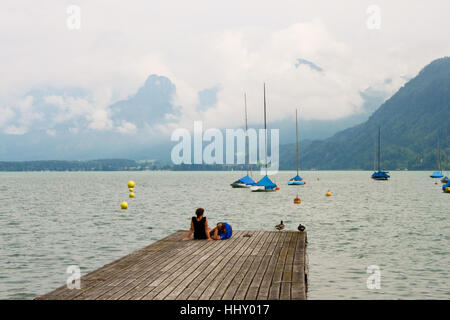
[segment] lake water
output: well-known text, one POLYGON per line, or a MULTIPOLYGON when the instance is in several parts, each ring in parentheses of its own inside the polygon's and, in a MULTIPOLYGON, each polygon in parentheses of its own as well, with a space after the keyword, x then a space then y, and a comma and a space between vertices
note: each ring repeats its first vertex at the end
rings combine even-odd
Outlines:
POLYGON ((84 274, 181 229, 189 228, 189 220, 197 207, 204 207, 211 224, 225 219, 235 229, 274 230, 273 226, 283 220, 288 230, 295 230, 299 223, 305 224, 308 232, 309 286, 308 299, 449 299, 450 231, 450 194, 441 193, 441 183, 435 185, 428 172, 392 172, 390 182, 372 181, 369 172, 310 171, 300 173, 307 183, 303 186, 287 186, 286 182, 295 172, 281 172, 271 178, 282 187, 277 193, 254 193, 246 189, 232 189, 229 184, 244 174, 237 172, 90 172, 58 173, 54 172, 0 173, 0 299, 29 299, 48 292, 65 283, 67 278, 66 270, 69 265, 78 265, 84 274), (381 273, 381 289, 368 289, 366 283, 368 276, 367 267, 371 265, 378 265, 381 273), (136 198, 128 199, 127 180, 134 180, 136 198), (302 202, 299 206, 292 203, 298 192, 302 202), (119 208, 122 201, 130 203, 126 212, 119 208), (333 197, 324 197, 328 189, 333 193, 333 197))

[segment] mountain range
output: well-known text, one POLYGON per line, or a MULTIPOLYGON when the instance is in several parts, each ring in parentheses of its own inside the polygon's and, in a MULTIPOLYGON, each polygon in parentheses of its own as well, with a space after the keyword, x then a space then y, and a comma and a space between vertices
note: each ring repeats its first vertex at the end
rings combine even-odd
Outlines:
MULTIPOLYGON (((448 136, 450 121, 450 57, 445 57, 434 61, 422 69, 417 76, 410 80, 376 110, 365 122, 341 131, 326 139, 310 141, 302 148, 301 157, 301 169, 361 169, 368 170, 374 167, 375 140, 380 127, 382 140, 381 167, 387 170, 403 169, 422 170, 438 169, 438 139, 441 147, 441 163, 445 166, 446 154, 448 154, 448 136)), ((295 145, 286 145, 281 148, 280 161, 280 167, 286 169, 295 169, 295 145)))
MULTIPOLYGON (((153 128, 157 125, 163 126, 180 118, 180 107, 174 103, 177 87, 170 79, 164 76, 152 74, 145 81, 134 93, 102 108, 95 108, 99 103, 94 94, 86 89, 71 87, 56 88, 50 87, 38 87, 25 93, 21 103, 15 108, 7 109, 10 118, 0 120, 0 161, 66 160, 116 159, 121 158, 140 160, 155 160, 169 163, 171 149, 173 145, 168 134, 160 134, 153 128)), ((336 120, 301 120, 302 139, 324 139, 343 129, 366 120, 370 115, 387 97, 387 93, 369 87, 359 93, 364 102, 359 113, 336 120)), ((216 85, 199 91, 197 109, 202 112, 215 107, 220 86, 216 85)), ((269 124, 269 128, 280 128, 280 144, 286 144, 296 140, 291 131, 296 129, 290 117, 269 124)), ((313 68, 322 71, 320 67, 309 61, 299 59, 298 64, 306 64, 313 68)), ((237 121, 236 126, 243 127, 244 119, 237 121)))
MULTIPOLYGON (((110 113, 108 125, 114 129, 104 131, 91 129, 105 124, 89 114, 89 105, 95 103, 89 91, 77 88, 65 88, 61 89, 47 88, 34 89, 24 95, 31 107, 38 112, 30 123, 31 116, 27 115, 20 120, 10 121, 8 128, 16 134, 4 130, 0 135, 0 161, 117 159, 152 160, 165 165, 170 163, 170 152, 174 144, 169 137, 153 134, 152 125, 166 123, 168 118, 173 119, 180 117, 178 106, 174 105, 173 98, 176 93, 176 88, 169 78, 151 74, 137 92, 104 108, 110 113), (25 125, 29 125, 25 133, 18 132, 25 125)), ((300 120, 301 149, 300 160, 301 169, 347 169, 364 170, 373 169, 375 140, 379 127, 382 135, 382 167, 387 170, 404 169, 416 170, 425 169, 430 170, 438 168, 437 141, 439 136, 441 143, 441 161, 445 166, 445 158, 450 116, 450 57, 445 57, 434 61, 421 70, 417 76, 411 79, 386 101, 386 93, 369 88, 359 93, 364 101, 361 113, 334 121, 300 120)), ((269 123, 269 128, 280 128, 280 169, 295 169, 295 122, 289 117, 280 121, 269 123)), ((198 109, 203 111, 216 105, 219 86, 198 91, 198 109)), ((298 63, 306 64, 322 73, 321 68, 308 61, 299 59, 298 63)))

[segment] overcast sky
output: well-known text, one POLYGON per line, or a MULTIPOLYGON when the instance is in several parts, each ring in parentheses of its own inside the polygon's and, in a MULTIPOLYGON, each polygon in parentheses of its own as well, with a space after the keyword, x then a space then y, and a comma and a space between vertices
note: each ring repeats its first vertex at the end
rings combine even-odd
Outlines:
POLYGON ((96 121, 95 130, 108 130, 108 105, 136 92, 150 74, 166 75, 178 89, 173 101, 181 110, 182 118, 170 127, 192 127, 193 120, 204 120, 207 127, 230 127, 243 120, 243 91, 247 92, 250 117, 255 121, 262 121, 262 83, 267 82, 269 120, 279 120, 293 114, 295 107, 301 107, 303 119, 336 119, 360 112, 363 101, 359 93, 369 87, 392 94, 409 78, 434 59, 450 55, 450 0, 408 1, 298 1, 229 0, 225 1, 199 0, 179 1, 17 1, 1 0, 0 5, 0 113, 0 130, 6 130, 9 118, 24 117, 22 130, 9 128, 11 133, 22 133, 40 113, 24 95, 33 88, 50 87, 81 87, 92 93, 92 102, 80 105, 81 113, 96 121), (198 111, 198 91, 219 87, 216 107, 198 111), (81 8, 79 29, 68 28, 68 19, 73 16, 66 11, 71 4, 81 8), (319 71, 305 64, 295 67, 298 58, 309 61, 320 67, 319 71))

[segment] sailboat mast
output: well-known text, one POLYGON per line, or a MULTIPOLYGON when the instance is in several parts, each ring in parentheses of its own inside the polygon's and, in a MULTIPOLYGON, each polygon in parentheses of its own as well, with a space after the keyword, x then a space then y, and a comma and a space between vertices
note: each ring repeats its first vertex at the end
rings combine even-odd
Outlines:
POLYGON ((247 176, 249 176, 249 166, 248 149, 248 130, 247 111, 247 106, 246 97, 246 93, 244 93, 244 97, 245 113, 245 157, 247 164, 247 176))
POLYGON ((377 167, 377 137, 375 133, 374 138, 374 152, 373 156, 374 154, 373 163, 373 170, 376 171, 377 167))
POLYGON ((297 169, 297 177, 299 173, 299 150, 298 133, 298 111, 296 108, 296 151, 297 169))
POLYGON ((381 127, 379 127, 378 142, 378 171, 381 171, 381 127))
POLYGON ((440 146, 439 131, 438 132, 438 160, 439 170, 442 174, 441 158, 440 146))
POLYGON ((449 167, 448 169, 448 132, 446 129, 446 147, 445 151, 446 155, 446 167, 445 167, 446 169, 444 170, 448 171, 449 167))
POLYGON ((265 161, 266 177, 267 175, 267 164, 268 166, 267 159, 267 132, 266 115, 266 99, 265 82, 263 87, 264 91, 264 123, 265 141, 265 161))

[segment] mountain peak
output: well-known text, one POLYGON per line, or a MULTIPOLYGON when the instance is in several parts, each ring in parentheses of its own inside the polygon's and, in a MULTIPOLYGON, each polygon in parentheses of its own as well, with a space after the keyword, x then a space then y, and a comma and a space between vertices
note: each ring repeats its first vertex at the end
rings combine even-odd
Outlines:
POLYGON ((450 69, 450 57, 443 57, 433 61, 427 65, 419 72, 418 76, 426 76, 424 75, 431 76, 432 74, 437 75, 449 75, 450 69))

